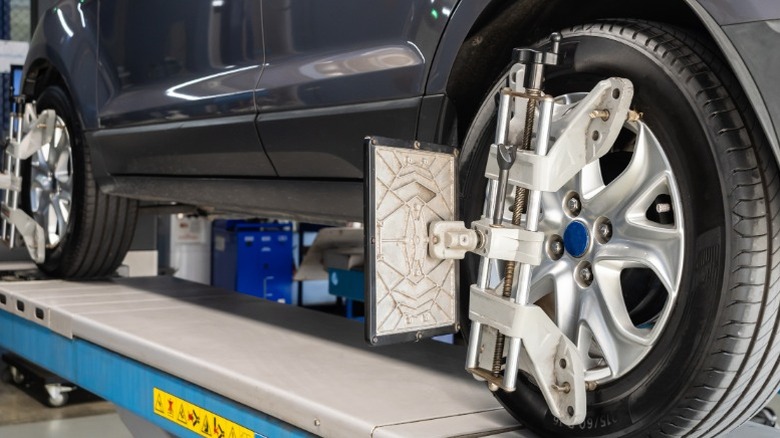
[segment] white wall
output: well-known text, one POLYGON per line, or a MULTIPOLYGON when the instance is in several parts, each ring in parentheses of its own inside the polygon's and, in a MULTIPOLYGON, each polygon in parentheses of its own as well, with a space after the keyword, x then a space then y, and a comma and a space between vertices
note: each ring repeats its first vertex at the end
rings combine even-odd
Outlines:
POLYGON ((211 250, 211 224, 209 220, 204 218, 191 218, 181 215, 171 217, 169 232, 169 252, 168 265, 175 271, 174 276, 180 278, 204 284, 210 284, 211 250))

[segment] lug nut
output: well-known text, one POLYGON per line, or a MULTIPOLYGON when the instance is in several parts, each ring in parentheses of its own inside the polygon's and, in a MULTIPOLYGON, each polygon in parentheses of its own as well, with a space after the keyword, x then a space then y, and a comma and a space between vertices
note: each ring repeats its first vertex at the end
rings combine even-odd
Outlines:
POLYGON ((574 217, 578 216, 582 209, 582 205, 578 195, 576 193, 572 193, 568 198, 565 203, 567 209, 570 215, 574 217))
POLYGON ((573 197, 569 199, 568 204, 569 209, 573 212, 579 210, 580 208, 579 201, 575 198, 573 197))
POLYGON ((587 268, 583 268, 580 272, 580 276, 583 281, 587 283, 591 282, 592 280, 592 274, 591 269, 586 267, 587 268))
POLYGON ((551 235, 548 241, 548 253, 549 257, 553 260, 558 260, 563 256, 565 248, 562 238, 558 235, 551 235))
POLYGON ((610 223, 606 222, 604 222, 598 226, 598 231, 599 235, 604 242, 605 242, 609 241, 612 235, 612 228, 610 223))
POLYGON ((593 283, 594 277, 590 263, 586 262, 582 262, 578 267, 575 273, 575 277, 578 283, 583 287, 588 287, 593 283))

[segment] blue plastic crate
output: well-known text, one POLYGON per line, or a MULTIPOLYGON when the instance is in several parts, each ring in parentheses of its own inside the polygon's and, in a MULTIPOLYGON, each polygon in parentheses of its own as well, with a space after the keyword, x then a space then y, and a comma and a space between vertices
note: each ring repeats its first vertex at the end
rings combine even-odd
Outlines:
POLYGON ((294 263, 293 251, 292 227, 291 223, 220 220, 213 223, 212 268, 212 285, 229 289, 283 303, 292 303, 293 267, 294 263))

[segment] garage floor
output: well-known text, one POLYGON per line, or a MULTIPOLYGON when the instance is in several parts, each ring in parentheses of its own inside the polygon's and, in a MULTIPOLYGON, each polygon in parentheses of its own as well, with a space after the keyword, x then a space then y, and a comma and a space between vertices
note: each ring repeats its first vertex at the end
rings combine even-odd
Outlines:
POLYGON ((3 438, 56 437, 60 438, 109 436, 119 438, 132 438, 131 434, 126 429, 117 415, 112 404, 84 391, 75 391, 70 394, 70 401, 66 406, 59 408, 49 408, 43 404, 48 395, 40 384, 33 383, 20 385, 2 382, 0 386, 0 434, 3 438))
MULTIPOLYGON (((35 382, 18 385, 2 382, 0 386, 0 426, 19 424, 24 424, 42 421, 59 420, 112 413, 116 410, 112 404, 84 391, 78 390, 71 392, 68 404, 60 408, 50 408, 44 405, 47 395, 41 383, 35 382)), ((7 436, 0 432, 0 436, 7 436)))

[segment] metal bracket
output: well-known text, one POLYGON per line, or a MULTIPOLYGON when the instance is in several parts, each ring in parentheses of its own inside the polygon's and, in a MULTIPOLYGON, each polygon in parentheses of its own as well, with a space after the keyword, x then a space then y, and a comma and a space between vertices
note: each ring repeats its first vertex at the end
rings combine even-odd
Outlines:
MULTIPOLYGON (((471 320, 487 327, 492 327, 508 337, 520 339, 523 347, 519 368, 533 376, 553 414, 567 425, 578 425, 585 419, 586 409, 586 387, 584 377, 584 366, 575 345, 562 332, 542 309, 534 305, 522 305, 479 288, 474 284, 470 291, 470 305, 469 316, 471 320)), ((476 364, 470 364, 469 371, 498 388, 511 391, 515 388, 504 388, 503 379, 492 374, 476 364)), ((483 335, 478 343, 487 346, 495 345, 495 341, 483 335)))
POLYGON ((429 253, 431 257, 438 259, 464 259, 466 252, 472 252, 482 257, 499 260, 512 261, 537 265, 541 264, 544 239, 544 234, 540 232, 534 232, 508 224, 500 226, 491 225, 489 221, 484 219, 472 222, 472 229, 466 228, 464 223, 459 221, 442 221, 432 222, 429 227, 429 253))
POLYGON ((544 234, 540 232, 530 231, 520 227, 509 224, 504 224, 500 227, 492 226, 488 220, 483 218, 479 221, 472 222, 472 226, 478 234, 482 235, 484 244, 473 251, 477 255, 491 259, 511 261, 537 266, 541 263, 542 259, 544 240, 544 234))
POLYGON ((43 228, 31 217, 22 210, 18 209, 12 209, 4 205, 0 210, 3 220, 7 220, 11 224, 18 230, 33 261, 37 263, 43 263, 45 260, 45 236, 43 228))
POLYGON ((468 251, 473 251, 482 244, 483 237, 473 230, 466 228, 464 222, 460 221, 436 221, 429 224, 429 252, 430 256, 436 259, 463 259, 468 251))
POLYGON ((56 127, 56 114, 54 110, 45 110, 38 114, 33 103, 24 103, 24 98, 18 97, 16 106, 25 108, 23 113, 11 113, 9 120, 10 135, 5 145, 5 161, 4 172, 0 174, 0 190, 5 190, 0 215, 2 222, 0 226, 0 240, 4 241, 9 247, 14 248, 16 244, 16 230, 20 234, 32 259, 37 263, 43 263, 45 259, 45 234, 43 228, 31 217, 19 208, 19 197, 22 190, 21 160, 28 159, 45 145, 51 143, 56 127))
POLYGON ((29 158, 40 149, 44 145, 49 143, 54 135, 56 124, 56 114, 54 110, 50 109, 45 110, 38 114, 35 109, 34 104, 27 102, 24 106, 24 112, 21 118, 17 118, 17 120, 21 119, 23 137, 16 139, 11 137, 6 153, 13 158, 24 160, 29 158))
MULTIPOLYGON (((517 370, 523 370, 542 393, 552 414, 564 424, 574 427, 585 419, 587 386, 584 380, 584 365, 576 346, 557 326, 548 314, 530 301, 531 269, 538 261, 525 259, 517 265, 506 264, 504 280, 498 285, 490 284, 491 260, 520 260, 517 256, 496 257, 498 252, 484 250, 491 242, 486 233, 496 233, 488 225, 506 228, 504 221, 507 185, 516 187, 512 224, 528 233, 536 233, 541 212, 541 193, 558 191, 587 165, 603 156, 611 149, 625 122, 636 115, 631 113, 630 106, 633 96, 633 85, 628 79, 612 78, 600 82, 586 95, 573 104, 558 100, 542 92, 543 66, 557 63, 558 35, 552 35, 553 50, 548 54, 521 49, 515 51, 517 63, 510 69, 509 86, 500 90, 496 139, 490 150, 485 174, 489 181, 484 223, 471 226, 478 233, 483 233, 483 245, 473 251, 482 255, 477 284, 471 286, 469 314, 472 323, 466 367, 477 379, 487 381, 491 390, 515 391, 517 387, 517 370), (521 139, 522 143, 513 150, 506 139, 521 139), (522 83, 530 84, 524 89, 522 83)), ((523 242, 516 248, 530 250, 528 256, 543 256, 541 241, 523 242)), ((506 248, 508 236, 502 236, 495 245, 506 248)), ((530 241, 530 234, 522 238, 530 241)))
MULTIPOLYGON (((633 96, 633 86, 630 80, 620 78, 609 78, 598 83, 590 93, 578 103, 557 108, 551 124, 550 135, 556 140, 547 155, 540 155, 530 151, 518 151, 508 177, 509 184, 532 190, 547 192, 556 192, 586 165, 600 158, 610 150, 629 115, 630 106, 633 96)), ((486 177, 495 180, 499 179, 498 146, 492 145, 487 163, 486 177)), ((516 100, 526 99, 521 96, 515 96, 516 100)))

